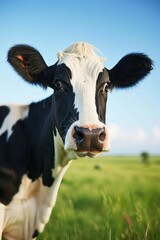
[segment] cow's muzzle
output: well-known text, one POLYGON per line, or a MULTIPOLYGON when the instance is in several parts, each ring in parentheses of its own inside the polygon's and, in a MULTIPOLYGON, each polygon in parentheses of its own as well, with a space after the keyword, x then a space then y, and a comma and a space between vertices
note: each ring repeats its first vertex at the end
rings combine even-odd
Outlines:
POLYGON ((91 153, 95 154, 100 152, 103 151, 105 140, 106 142, 106 133, 105 128, 98 128, 92 129, 81 127, 75 126, 74 128, 74 132, 73 137, 75 140, 76 145, 77 147, 77 151, 82 153, 87 152, 91 154, 91 153))

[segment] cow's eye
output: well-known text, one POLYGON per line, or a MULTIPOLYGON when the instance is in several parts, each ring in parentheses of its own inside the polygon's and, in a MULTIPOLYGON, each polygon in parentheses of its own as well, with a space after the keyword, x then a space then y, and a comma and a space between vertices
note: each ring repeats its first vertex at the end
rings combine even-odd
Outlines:
POLYGON ((63 88, 62 85, 61 81, 57 81, 59 82, 55 83, 54 87, 57 89, 62 89, 63 88))
POLYGON ((110 92, 110 83, 109 82, 104 84, 104 89, 103 90, 105 93, 110 92))
POLYGON ((57 90, 61 92, 64 92, 64 86, 62 82, 61 81, 57 81, 54 86, 54 90, 57 90))

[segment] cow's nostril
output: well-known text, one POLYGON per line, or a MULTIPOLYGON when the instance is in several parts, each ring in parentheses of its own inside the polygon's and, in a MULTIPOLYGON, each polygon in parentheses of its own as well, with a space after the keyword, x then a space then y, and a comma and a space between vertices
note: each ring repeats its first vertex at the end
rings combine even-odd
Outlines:
POLYGON ((105 140, 106 136, 106 135, 105 131, 106 130, 102 129, 99 134, 98 139, 102 144, 105 140))
POLYGON ((102 151, 103 147, 106 137, 106 133, 105 128, 98 128, 92 129, 81 127, 75 126, 74 129, 73 137, 77 146, 77 150, 80 151, 90 152, 93 151, 102 151))
POLYGON ((73 136, 75 139, 77 143, 79 143, 83 142, 84 138, 84 135, 82 130, 80 130, 82 129, 76 126, 75 128, 75 132, 73 136))
POLYGON ((82 133, 80 132, 76 132, 75 137, 76 141, 78 142, 82 142, 84 139, 84 137, 82 133))

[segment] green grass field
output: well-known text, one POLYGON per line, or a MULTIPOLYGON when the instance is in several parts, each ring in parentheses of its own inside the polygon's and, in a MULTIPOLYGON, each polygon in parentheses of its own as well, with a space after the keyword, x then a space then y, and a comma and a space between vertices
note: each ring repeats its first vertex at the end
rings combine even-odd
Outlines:
POLYGON ((64 177, 60 189, 56 206, 53 210, 51 218, 44 231, 38 238, 38 240, 124 240, 160 240, 160 157, 150 157, 150 164, 142 164, 140 157, 112 157, 108 156, 107 158, 91 159, 84 159, 73 162, 70 168, 64 177), (99 164, 100 169, 95 169, 96 164, 99 164))

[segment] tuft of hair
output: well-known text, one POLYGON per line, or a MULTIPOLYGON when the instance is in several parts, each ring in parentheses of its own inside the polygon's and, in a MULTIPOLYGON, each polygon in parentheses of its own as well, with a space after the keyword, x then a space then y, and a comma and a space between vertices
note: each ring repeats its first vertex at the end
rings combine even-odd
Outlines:
POLYGON ((58 53, 57 56, 58 54, 58 59, 60 60, 64 57, 69 54, 72 54, 76 56, 77 58, 84 59, 88 58, 92 56, 92 57, 96 57, 97 59, 97 56, 102 63, 105 59, 99 56, 97 53, 100 53, 102 56, 102 54, 96 47, 91 44, 84 42, 78 42, 70 46, 63 51, 58 53))

